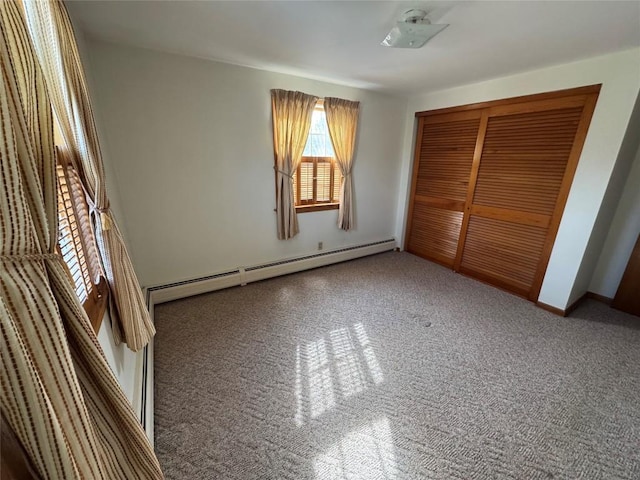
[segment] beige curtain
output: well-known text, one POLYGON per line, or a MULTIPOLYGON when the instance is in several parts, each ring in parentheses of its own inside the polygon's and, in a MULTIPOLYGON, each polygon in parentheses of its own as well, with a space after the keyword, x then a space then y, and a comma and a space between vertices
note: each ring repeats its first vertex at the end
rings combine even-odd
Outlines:
POLYGON ((145 346, 155 333, 139 284, 121 234, 109 206, 102 160, 88 89, 71 23, 63 2, 39 0, 24 2, 28 27, 46 82, 54 113, 60 125, 65 142, 72 154, 74 166, 80 175, 83 185, 89 196, 96 241, 110 289, 110 315, 116 342, 124 341, 130 349, 137 351, 145 346))
POLYGON ((340 203, 338 219, 339 228, 347 231, 355 227, 352 170, 359 110, 359 102, 335 98, 328 97, 323 100, 329 132, 336 157, 336 162, 343 176, 343 181, 340 192, 340 203))
POLYGON ((31 46, 21 10, 16 2, 2 1, 0 5, 0 67, 2 74, 0 85, 0 190, 0 412, 27 454, 29 463, 42 479, 161 479, 162 475, 159 465, 143 431, 107 363, 87 317, 77 298, 68 269, 56 251, 57 229, 56 181, 51 108, 43 76, 31 46))
POLYGON ((318 98, 301 92, 271 89, 274 147, 274 152, 276 164, 276 207, 278 239, 288 239, 294 237, 299 231, 294 202, 293 177, 300 164, 303 151, 305 147, 311 124, 311 117, 318 98))

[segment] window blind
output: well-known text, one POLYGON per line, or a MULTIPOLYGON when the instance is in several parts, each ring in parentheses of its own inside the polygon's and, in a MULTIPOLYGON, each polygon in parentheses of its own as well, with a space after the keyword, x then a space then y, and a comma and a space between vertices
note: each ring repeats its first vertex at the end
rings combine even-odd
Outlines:
POLYGON ((58 245, 61 254, 68 267, 75 284, 77 294, 82 304, 92 297, 94 287, 99 281, 101 271, 96 247, 94 241, 86 199, 78 176, 74 169, 68 164, 59 164, 56 169, 58 184, 58 209, 59 231, 58 245))
POLYGON ((343 178, 340 171, 337 167, 333 158, 325 157, 303 157, 302 162, 294 177, 294 191, 295 205, 303 205, 325 203, 339 203, 340 187, 343 178))

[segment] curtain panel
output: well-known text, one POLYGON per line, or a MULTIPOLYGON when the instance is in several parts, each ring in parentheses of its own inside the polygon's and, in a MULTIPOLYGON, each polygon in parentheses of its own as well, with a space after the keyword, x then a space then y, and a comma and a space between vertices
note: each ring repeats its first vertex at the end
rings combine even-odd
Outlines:
POLYGON ((122 236, 109 205, 101 152, 87 85, 70 19, 63 2, 54 0, 24 1, 28 29, 45 78, 48 92, 67 147, 71 153, 73 165, 80 177, 89 199, 96 241, 109 287, 109 311, 116 343, 124 341, 131 350, 138 351, 148 343, 155 333, 140 287, 122 236))
POLYGON ((336 162, 343 176, 343 180, 340 192, 340 203, 338 219, 338 227, 347 231, 355 227, 352 171, 357 128, 359 111, 359 102, 352 101, 336 98, 328 97, 323 100, 328 128, 335 154, 336 162))
POLYGON ((299 231, 297 217, 295 209, 293 185, 293 177, 300 164, 303 151, 305 147, 311 124, 311 117, 318 98, 301 92, 275 89, 271 90, 274 148, 276 176, 276 209, 278 238, 282 240, 294 237, 299 231))
POLYGON ((55 165, 51 108, 44 77, 32 48, 22 13, 17 1, 0 2, 0 113, 2 140, 0 144, 0 328, 0 411, 27 455, 30 466, 42 479, 162 479, 162 473, 144 432, 108 365, 88 319, 75 293, 73 282, 66 265, 56 250, 58 232, 55 165))

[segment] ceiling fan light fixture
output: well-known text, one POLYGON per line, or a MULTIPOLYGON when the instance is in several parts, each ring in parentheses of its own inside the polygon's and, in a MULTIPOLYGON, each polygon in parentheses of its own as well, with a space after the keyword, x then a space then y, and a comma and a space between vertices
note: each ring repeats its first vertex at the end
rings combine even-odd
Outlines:
POLYGON ((403 15, 403 19, 397 22, 381 43, 383 46, 395 48, 420 48, 429 40, 448 26, 450 24, 431 24, 426 17, 426 12, 421 10, 409 10, 403 15))

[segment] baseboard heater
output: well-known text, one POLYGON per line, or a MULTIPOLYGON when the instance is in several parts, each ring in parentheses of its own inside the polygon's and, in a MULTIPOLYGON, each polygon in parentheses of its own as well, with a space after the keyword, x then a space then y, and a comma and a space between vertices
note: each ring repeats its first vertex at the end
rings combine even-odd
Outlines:
POLYGON ((148 287, 147 290, 151 303, 157 304, 191 296, 262 280, 278 276, 302 271, 392 250, 396 248, 395 238, 371 243, 343 248, 247 267, 241 267, 228 271, 207 276, 173 283, 148 287))

